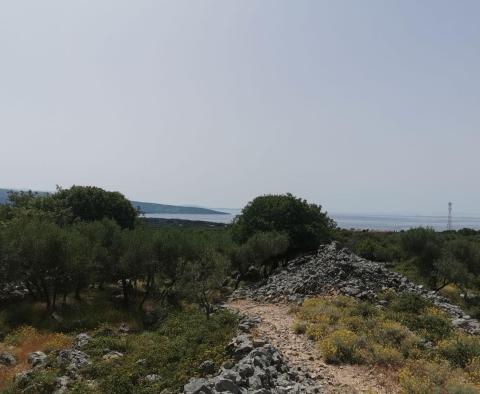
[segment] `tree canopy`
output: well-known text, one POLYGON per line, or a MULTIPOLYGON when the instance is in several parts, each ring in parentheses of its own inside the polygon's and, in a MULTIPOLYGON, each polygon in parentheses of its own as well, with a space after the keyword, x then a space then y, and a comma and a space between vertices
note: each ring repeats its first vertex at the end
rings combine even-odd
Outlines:
POLYGON ((239 242, 244 243, 251 237, 260 232, 272 232, 283 233, 288 236, 290 246, 289 251, 294 252, 312 251, 316 249, 320 243, 327 242, 331 239, 335 223, 326 213, 322 211, 320 205, 313 204, 287 193, 283 195, 265 195, 257 197, 246 205, 232 225, 233 236, 239 242))
POLYGON ((136 211, 128 199, 122 194, 118 192, 105 191, 104 189, 92 186, 73 186, 68 189, 60 189, 52 196, 58 201, 63 202, 65 206, 69 208, 74 216, 84 221, 94 221, 106 218, 115 220, 121 228, 133 228, 137 215, 136 211))

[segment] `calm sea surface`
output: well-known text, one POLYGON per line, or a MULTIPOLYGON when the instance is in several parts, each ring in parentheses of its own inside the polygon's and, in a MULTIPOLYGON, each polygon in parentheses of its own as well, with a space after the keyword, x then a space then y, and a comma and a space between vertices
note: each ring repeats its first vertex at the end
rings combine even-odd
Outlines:
MULTIPOLYGON (((447 216, 429 216, 373 215, 339 214, 329 213, 329 216, 333 218, 341 228, 353 229, 365 229, 389 231, 403 230, 415 227, 424 226, 433 227, 435 230, 442 231, 447 229, 447 216)), ((241 210, 235 209, 219 209, 220 211, 228 213, 226 215, 192 214, 194 215, 174 214, 151 214, 145 216, 149 217, 206 221, 224 223, 230 223, 241 210)), ((452 223, 453 229, 458 229, 466 227, 480 230, 480 218, 476 217, 454 217, 452 223)))

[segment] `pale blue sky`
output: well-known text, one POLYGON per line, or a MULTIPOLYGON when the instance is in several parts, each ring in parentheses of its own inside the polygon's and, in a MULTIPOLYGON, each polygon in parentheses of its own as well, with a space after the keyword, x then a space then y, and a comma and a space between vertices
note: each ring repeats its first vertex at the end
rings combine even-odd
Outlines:
POLYGON ((480 22, 480 1, 335 0, 327 1, 139 0, 1 1, 0 7, 0 186, 52 190, 57 185, 92 184, 123 192, 132 199, 160 202, 239 207, 258 194, 290 192, 321 204, 331 212, 392 212, 425 214, 443 212, 451 199, 457 212, 480 214, 480 22))

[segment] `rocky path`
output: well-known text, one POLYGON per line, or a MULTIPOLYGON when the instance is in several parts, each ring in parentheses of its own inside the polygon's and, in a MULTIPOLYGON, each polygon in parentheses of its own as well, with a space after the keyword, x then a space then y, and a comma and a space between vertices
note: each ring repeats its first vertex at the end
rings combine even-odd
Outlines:
POLYGON ((300 369, 306 372, 323 386, 322 393, 346 393, 350 394, 357 393, 398 393, 399 389, 387 371, 374 370, 369 367, 348 365, 344 366, 335 366, 326 364, 321 357, 313 342, 308 340, 304 335, 297 335, 293 333, 292 328, 294 321, 294 317, 289 311, 291 307, 287 304, 264 303, 245 299, 239 299, 230 302, 227 306, 251 318, 259 318, 260 322, 252 332, 255 337, 264 338, 275 347, 283 356, 291 367, 295 369, 300 369))

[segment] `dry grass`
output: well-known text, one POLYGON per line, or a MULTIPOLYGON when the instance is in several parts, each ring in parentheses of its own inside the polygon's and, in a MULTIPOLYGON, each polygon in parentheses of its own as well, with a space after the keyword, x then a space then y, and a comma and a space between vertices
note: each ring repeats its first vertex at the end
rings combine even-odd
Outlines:
POLYGON ((70 347, 72 342, 71 338, 63 334, 57 333, 51 333, 41 332, 30 326, 24 326, 15 330, 5 338, 4 342, 0 342, 0 351, 5 351, 9 352, 15 356, 17 360, 17 365, 9 367, 5 366, 0 366, 0 391, 13 379, 16 374, 25 370, 29 369, 28 360, 28 354, 35 351, 42 351, 46 353, 70 347))

